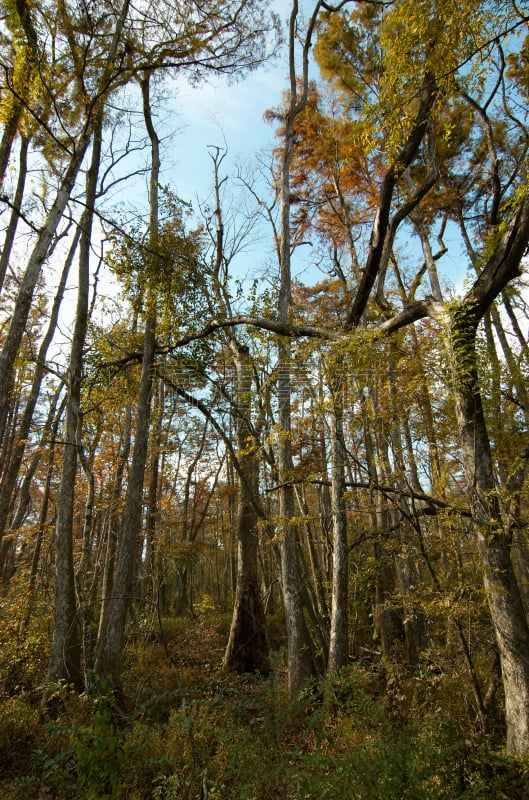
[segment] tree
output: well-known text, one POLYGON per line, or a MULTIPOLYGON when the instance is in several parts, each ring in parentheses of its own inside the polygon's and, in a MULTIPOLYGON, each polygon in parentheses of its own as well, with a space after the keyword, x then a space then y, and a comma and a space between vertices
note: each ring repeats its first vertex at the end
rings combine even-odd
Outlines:
POLYGON ((81 668, 81 642, 79 638, 73 555, 73 513, 78 454, 82 433, 81 414, 81 387, 84 349, 88 324, 91 235, 101 155, 102 133, 102 113, 100 113, 98 124, 94 130, 90 168, 87 173, 86 208, 80 223, 78 294, 74 329, 67 375, 67 393, 64 447, 56 529, 56 573, 54 603, 54 624, 48 676, 55 681, 64 681, 80 688, 84 685, 81 668))
MULTIPOLYGON (((491 91, 481 88, 483 100, 475 101, 468 89, 476 84, 476 72, 461 73, 460 66, 471 61, 478 47, 492 49, 491 16, 479 3, 477 27, 461 19, 451 4, 440 3, 431 11, 403 2, 388 10, 366 6, 341 15, 327 14, 316 52, 324 69, 349 104, 347 113, 359 119, 359 133, 367 144, 384 130, 383 158, 377 158, 379 190, 363 266, 353 290, 344 326, 351 331, 362 325, 374 310, 369 304, 373 297, 379 314, 391 317, 392 309, 383 291, 399 229, 411 214, 425 250, 425 264, 436 300, 418 301, 388 322, 379 323, 379 330, 388 333, 427 314, 443 319, 449 336, 454 392, 465 474, 491 615, 499 646, 505 692, 508 748, 515 753, 527 751, 527 730, 526 699, 514 709, 514 686, 526 687, 527 642, 526 625, 502 524, 492 463, 475 362, 474 343, 478 323, 501 290, 516 277, 527 244, 525 188, 519 180, 522 153, 518 151, 500 175, 499 143, 501 126, 492 121, 491 104, 502 86, 505 107, 505 68, 500 65, 491 91), (488 226, 488 243, 482 251, 478 278, 463 300, 442 312, 440 288, 422 211, 440 177, 435 161, 434 143, 440 132, 434 127, 446 125, 445 109, 457 107, 457 96, 462 94, 475 112, 483 137, 468 141, 468 160, 489 158, 491 179, 485 188, 481 180, 475 198, 487 198, 481 217, 488 226), (392 47, 398 32, 399 48, 398 54, 392 47), (518 196, 512 188, 519 184, 518 196), (383 70, 391 62, 391 70, 383 70)), ((328 206, 334 202, 344 215, 343 192, 335 182, 333 196, 325 198, 328 206)), ((523 24, 522 19, 505 8, 505 31, 523 24)), ((466 127, 457 128, 462 135, 458 154, 461 158, 466 127)), ((360 259, 350 249, 350 264, 353 270, 360 259)), ((512 118, 515 129, 524 127, 519 119, 512 118)))
MULTIPOLYGON (((238 338, 234 330, 226 327, 225 336, 235 375, 235 386, 232 410, 234 421, 238 480, 237 519, 237 571, 233 613, 228 642, 224 658, 224 668, 240 672, 259 672, 265 676, 269 672, 268 653, 269 647, 263 606, 259 590, 258 565, 260 503, 259 494, 259 442, 252 419, 253 368, 249 347, 238 338)), ((230 300, 225 281, 230 263, 237 251, 230 253, 225 238, 225 229, 221 201, 222 180, 219 171, 225 154, 216 149, 212 154, 215 193, 214 228, 210 230, 213 247, 213 264, 211 272, 212 307, 227 317, 232 316, 230 300)), ((251 224, 249 230, 241 232, 241 236, 251 232, 251 224)))

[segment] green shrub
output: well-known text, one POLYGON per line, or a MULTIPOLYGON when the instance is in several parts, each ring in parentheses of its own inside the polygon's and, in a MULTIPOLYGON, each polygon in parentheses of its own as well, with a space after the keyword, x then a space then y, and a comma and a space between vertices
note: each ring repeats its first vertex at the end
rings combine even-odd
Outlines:
POLYGON ((113 719, 113 712, 108 702, 104 698, 98 702, 92 725, 89 729, 81 729, 73 733, 73 740, 78 784, 82 800, 114 800, 121 794, 121 770, 125 755, 125 750, 123 744, 123 735, 116 731, 113 719))

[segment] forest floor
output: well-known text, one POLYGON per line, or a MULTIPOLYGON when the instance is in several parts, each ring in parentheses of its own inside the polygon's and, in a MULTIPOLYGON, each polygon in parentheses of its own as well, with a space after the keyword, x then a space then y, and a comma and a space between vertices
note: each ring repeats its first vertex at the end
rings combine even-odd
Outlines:
POLYGON ((501 724, 492 720, 488 735, 476 733, 469 691, 463 675, 442 675, 426 666, 412 673, 386 665, 353 663, 332 679, 314 680, 295 701, 287 697, 280 622, 272 620, 272 669, 269 677, 228 675, 220 669, 229 620, 211 611, 194 619, 163 620, 164 635, 154 631, 128 643, 123 701, 118 705, 101 691, 79 695, 67 687, 58 689, 45 714, 40 707, 45 677, 45 655, 36 643, 0 673, 0 796, 5 800, 218 800, 453 800, 460 798, 491 800, 526 800, 529 796, 529 759, 510 759, 503 753, 501 724))

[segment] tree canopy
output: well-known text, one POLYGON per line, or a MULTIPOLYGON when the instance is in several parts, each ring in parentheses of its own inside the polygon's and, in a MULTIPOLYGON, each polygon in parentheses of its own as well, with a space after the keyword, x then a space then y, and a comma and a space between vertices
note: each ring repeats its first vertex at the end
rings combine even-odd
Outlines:
MULTIPOLYGON (((529 244, 529 3, 406 0, 290 3, 285 27, 268 3, 255 0, 185 0, 169 3, 4 2, 0 49, 0 164, 3 243, 0 255, 0 642, 0 718, 9 730, 11 704, 59 723, 62 705, 90 703, 90 726, 71 733, 68 765, 36 745, 38 718, 21 748, 34 759, 27 772, 12 754, 5 786, 27 781, 61 797, 153 796, 130 775, 119 753, 131 752, 149 705, 146 673, 160 671, 179 710, 159 713, 179 721, 184 760, 180 780, 159 760, 157 796, 265 797, 280 796, 265 781, 244 795, 244 768, 236 779, 228 769, 239 746, 217 716, 209 735, 202 722, 210 708, 187 691, 181 672, 197 659, 208 678, 254 675, 259 736, 273 714, 282 733, 311 729, 307 760, 292 756, 305 797, 325 796, 316 776, 327 776, 335 796, 379 798, 383 784, 370 781, 387 730, 394 749, 386 777, 386 797, 416 796, 462 797, 492 789, 465 766, 485 748, 489 766, 505 744, 503 768, 520 783, 520 798, 529 784, 523 760, 529 750, 529 560, 526 466, 529 452, 527 257, 529 244), (167 150, 178 145, 177 124, 163 105, 178 78, 197 83, 222 74, 235 94, 247 73, 262 68, 279 49, 287 56, 288 74, 266 116, 276 133, 275 148, 248 168, 228 169, 227 142, 196 153, 211 169, 211 191, 195 208, 166 177, 167 150), (427 770, 398 774, 405 729, 419 748, 440 747, 427 770), (345 754, 370 765, 362 779, 345 754), (95 765, 91 746, 116 767, 95 765), (282 719, 274 686, 284 686, 282 719), (358 742, 364 724, 373 748, 358 742), (436 714, 441 721, 434 745, 430 740, 436 714)), ((289 770, 274 779, 285 797, 299 797, 289 770)))

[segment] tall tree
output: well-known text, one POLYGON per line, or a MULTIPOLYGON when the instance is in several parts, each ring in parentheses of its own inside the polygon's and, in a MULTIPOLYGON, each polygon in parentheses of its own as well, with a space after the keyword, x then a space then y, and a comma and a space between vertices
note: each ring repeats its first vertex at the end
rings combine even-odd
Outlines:
MULTIPOLYGON (((101 631, 95 667, 100 678, 111 680, 113 685, 119 686, 121 675, 127 612, 129 608, 135 568, 139 559, 138 536, 142 524, 144 475, 147 461, 151 412, 151 401, 156 347, 157 305, 156 290, 151 288, 146 295, 141 376, 136 409, 135 432, 131 464, 129 473, 122 533, 111 597, 106 600, 107 609, 106 628, 101 631)), ((148 250, 155 253, 158 247, 159 221, 159 178, 160 164, 159 139, 153 124, 150 91, 151 72, 147 72, 140 80, 142 94, 144 119, 151 146, 151 168, 150 177, 148 250)))
MULTIPOLYGON (((263 606, 260 594, 258 573, 259 531, 259 441, 252 419, 253 369, 249 346, 242 341, 233 328, 228 327, 224 331, 235 374, 235 389, 232 403, 235 433, 238 479, 237 520, 237 572, 233 612, 228 642, 224 658, 224 668, 241 672, 258 672, 268 675, 268 640, 263 606)), ((228 269, 237 251, 229 253, 225 235, 225 228, 221 197, 222 180, 219 171, 225 154, 217 149, 212 153, 215 198, 214 227, 210 231, 213 247, 213 262, 210 279, 214 300, 213 309, 228 318, 233 316, 230 299, 226 284, 228 269)))
POLYGON ((74 501, 79 445, 82 436, 81 411, 81 387, 84 358, 84 351, 88 322, 91 237, 101 157, 103 115, 101 111, 93 134, 91 164, 87 174, 86 200, 87 206, 79 224, 81 230, 79 248, 78 293, 76 312, 67 377, 67 396, 61 480, 58 501, 56 532, 56 570, 54 604, 54 623, 49 668, 50 679, 71 683, 79 688, 84 684, 81 665, 81 642, 79 635, 75 589, 73 550, 73 525, 74 501))

